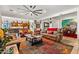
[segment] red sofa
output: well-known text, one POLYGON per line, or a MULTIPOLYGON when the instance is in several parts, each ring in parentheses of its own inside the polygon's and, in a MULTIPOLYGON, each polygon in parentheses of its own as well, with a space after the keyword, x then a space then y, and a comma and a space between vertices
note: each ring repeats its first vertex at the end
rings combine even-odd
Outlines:
POLYGON ((64 36, 75 38, 77 38, 77 34, 73 34, 69 33, 71 34, 64 34, 64 36))
POLYGON ((68 29, 64 30, 63 31, 63 36, 72 37, 73 38, 77 38, 77 34, 76 33, 71 31, 72 30, 66 30, 68 29))
POLYGON ((54 31, 57 31, 57 28, 48 28, 47 31, 48 34, 53 34, 54 31))

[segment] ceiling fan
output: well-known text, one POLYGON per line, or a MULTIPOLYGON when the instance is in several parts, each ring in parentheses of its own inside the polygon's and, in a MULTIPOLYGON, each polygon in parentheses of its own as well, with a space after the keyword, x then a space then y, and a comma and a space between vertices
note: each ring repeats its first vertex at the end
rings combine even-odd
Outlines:
POLYGON ((36 9, 37 6, 35 5, 31 5, 27 7, 27 6, 23 5, 23 7, 26 9, 17 8, 20 10, 26 11, 25 15, 31 14, 30 15, 32 16, 33 15, 37 16, 44 13, 42 12, 45 10, 41 9, 36 9))

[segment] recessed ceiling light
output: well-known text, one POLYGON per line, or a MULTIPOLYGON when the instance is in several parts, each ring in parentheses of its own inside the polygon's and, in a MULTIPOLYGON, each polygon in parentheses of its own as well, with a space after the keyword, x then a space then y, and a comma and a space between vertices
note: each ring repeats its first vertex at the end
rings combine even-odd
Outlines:
POLYGON ((10 11, 15 11, 11 9, 10 9, 10 11))
POLYGON ((10 9, 9 11, 14 12, 12 13, 17 13, 17 11, 10 9))

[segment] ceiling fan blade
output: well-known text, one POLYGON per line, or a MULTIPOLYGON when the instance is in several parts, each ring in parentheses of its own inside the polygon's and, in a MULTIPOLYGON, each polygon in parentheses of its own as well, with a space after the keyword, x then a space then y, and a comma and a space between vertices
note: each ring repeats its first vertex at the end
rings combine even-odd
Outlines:
POLYGON ((40 12, 34 11, 34 13, 43 14, 40 12))
POLYGON ((32 13, 37 16, 39 15, 33 12, 32 13))
POLYGON ((37 16, 39 15, 35 13, 34 13, 33 14, 37 16))
POLYGON ((24 5, 23 5, 25 8, 31 12, 32 12, 29 8, 24 5))
POLYGON ((41 9, 37 10, 34 11, 44 11, 41 9))
POLYGON ((34 6, 33 8, 34 10, 36 6, 34 6))
POLYGON ((31 15, 32 17, 32 14, 31 15))

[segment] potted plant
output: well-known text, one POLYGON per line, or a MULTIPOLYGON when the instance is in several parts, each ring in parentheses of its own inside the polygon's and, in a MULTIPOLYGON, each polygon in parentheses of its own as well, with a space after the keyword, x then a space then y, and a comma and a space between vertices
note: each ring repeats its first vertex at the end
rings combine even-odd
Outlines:
POLYGON ((0 54, 4 51, 6 44, 11 41, 12 37, 8 36, 5 34, 7 31, 7 29, 0 29, 0 54))

